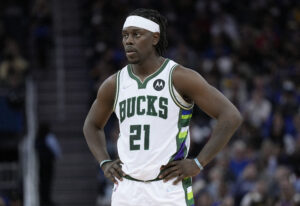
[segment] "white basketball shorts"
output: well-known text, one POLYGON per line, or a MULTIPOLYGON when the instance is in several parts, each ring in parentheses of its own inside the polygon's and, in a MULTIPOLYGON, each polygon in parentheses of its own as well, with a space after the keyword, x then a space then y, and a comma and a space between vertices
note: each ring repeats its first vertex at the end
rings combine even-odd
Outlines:
POLYGON ((172 185, 175 179, 167 181, 165 184, 162 180, 149 182, 141 182, 127 179, 123 177, 123 181, 118 181, 118 185, 115 184, 113 189, 112 196, 112 202, 111 206, 174 206, 194 206, 194 202, 192 189, 191 178, 187 178, 180 182, 176 185, 172 185))

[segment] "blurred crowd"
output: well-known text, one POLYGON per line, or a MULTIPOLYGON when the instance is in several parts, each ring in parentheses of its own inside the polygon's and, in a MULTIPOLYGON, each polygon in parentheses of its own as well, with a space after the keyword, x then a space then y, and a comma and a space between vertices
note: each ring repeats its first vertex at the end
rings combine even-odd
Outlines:
MULTIPOLYGON (((240 111, 245 119, 243 124, 224 150, 205 169, 201 174, 194 178, 193 184, 196 206, 252 206, 256 205, 275 206, 293 206, 300 205, 300 110, 299 106, 300 98, 300 60, 299 56, 300 34, 299 26, 300 20, 300 8, 299 1, 287 0, 266 0, 246 1, 224 0, 185 0, 171 1, 165 0, 157 1, 143 0, 139 1, 121 0, 112 1, 104 0, 89 0, 84 17, 87 25, 85 32, 88 42, 87 56, 90 69, 92 98, 94 99, 99 85, 109 76, 126 65, 126 61, 121 42, 121 31, 122 25, 128 13, 139 7, 158 9, 168 20, 168 34, 169 46, 165 56, 199 72, 208 82, 217 88, 231 100, 240 111)), ((200 110, 195 108, 190 132, 192 141, 189 157, 193 157, 197 155, 210 136, 215 121, 211 119, 200 110)), ((117 124, 113 116, 106 127, 108 139, 108 146, 111 156, 116 157, 117 124)), ((109 202, 110 192, 110 187, 100 170, 99 175, 99 205, 109 202)))
POLYGON ((47 1, 43 0, 26 1, 20 0, 5 0, 0 2, 0 206, 17 206, 22 205, 22 194, 21 163, 19 151, 20 142, 26 133, 26 126, 25 103, 26 93, 25 82, 33 67, 33 63, 35 63, 34 67, 38 68, 42 68, 46 66, 46 48, 48 43, 44 40, 49 38, 50 14, 47 10, 47 1), (36 63, 31 60, 31 52, 39 54, 36 63), (17 185, 13 185, 5 187, 3 182, 17 182, 17 185), (16 172, 10 169, 16 167, 6 167, 11 164, 17 166, 16 172))
POLYGON ((25 78, 29 69, 29 64, 26 56, 24 52, 27 46, 27 16, 28 16, 25 5, 20 1, 1 1, 0 8, 0 205, 5 206, 10 205, 17 206, 21 205, 22 192, 21 187, 22 183, 20 177, 19 157, 18 146, 24 132, 25 126, 25 111, 24 107, 25 97, 25 78), (10 186, 5 187, 6 183, 10 183, 10 186), (16 165, 16 167, 11 167, 11 165, 16 165))
POLYGON ((28 72, 29 65, 27 58, 24 54, 24 51, 27 46, 26 41, 28 33, 26 28, 28 21, 25 7, 21 2, 13 1, 4 1, 0 7, 1 12, 0 19, 0 78, 1 116, 0 120, 1 122, 0 131, 8 133, 17 133, 22 131, 24 119, 21 114, 18 118, 16 114, 23 110, 24 104, 24 91, 25 77, 28 72))

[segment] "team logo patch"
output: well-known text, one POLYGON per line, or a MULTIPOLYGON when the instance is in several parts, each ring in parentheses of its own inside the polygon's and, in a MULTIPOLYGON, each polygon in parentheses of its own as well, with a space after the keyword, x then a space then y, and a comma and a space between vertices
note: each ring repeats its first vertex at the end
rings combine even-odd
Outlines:
POLYGON ((165 81, 161 79, 158 79, 154 81, 153 86, 155 90, 160 91, 164 88, 165 84, 165 81))

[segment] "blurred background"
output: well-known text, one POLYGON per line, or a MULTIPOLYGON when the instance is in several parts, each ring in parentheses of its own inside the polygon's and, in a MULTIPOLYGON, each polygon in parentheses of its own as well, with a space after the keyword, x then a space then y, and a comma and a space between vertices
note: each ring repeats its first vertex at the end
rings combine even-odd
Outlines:
MULTIPOLYGON (((169 20, 168 31, 169 46, 165 56, 197 71, 211 84, 217 88, 231 100, 244 116, 244 122, 227 146, 205 169, 202 173, 193 179, 193 187, 196 206, 295 206, 300 205, 300 62, 299 54, 300 42, 300 6, 297 0, 259 0, 249 1, 227 0, 162 0, 158 1, 142 0, 138 1, 128 0, 1 0, 0 5, 0 206, 46 206, 50 205, 65 206, 109 206, 112 184, 105 179, 97 163, 89 151, 82 133, 83 122, 99 87, 103 80, 126 65, 126 59, 121 44, 121 27, 129 12, 140 7, 157 9, 169 20)), ((195 157, 209 138, 215 122, 195 107, 190 131, 192 142, 189 157, 195 157)), ((114 159, 117 155, 116 146, 118 131, 117 119, 113 115, 105 128, 109 153, 114 159)))

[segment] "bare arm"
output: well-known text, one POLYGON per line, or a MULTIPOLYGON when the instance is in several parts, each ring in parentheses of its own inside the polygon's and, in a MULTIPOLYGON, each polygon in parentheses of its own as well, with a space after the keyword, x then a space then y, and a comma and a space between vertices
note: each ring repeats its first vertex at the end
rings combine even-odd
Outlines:
MULTIPOLYGON (((204 166, 212 160, 217 154, 227 143, 242 122, 242 118, 239 112, 233 104, 221 93, 216 89, 207 83, 203 77, 195 71, 185 68, 179 65, 175 70, 173 74, 173 83, 176 89, 182 96, 194 101, 195 104, 206 113, 213 118, 217 119, 217 123, 213 129, 211 137, 197 157, 200 163, 204 166)), ((200 169, 195 166, 195 162, 189 160, 189 165, 182 166, 189 169, 191 171, 187 171, 188 176, 193 176, 199 173, 200 169)), ((169 175, 168 180, 175 177, 169 175)), ((176 163, 169 163, 172 167, 176 163)), ((178 182, 182 178, 178 178, 175 182, 178 182)), ((184 171, 180 171, 177 173, 184 173, 184 171)), ((184 163, 188 164, 187 161, 184 163)))
POLYGON ((205 79, 201 75, 194 71, 183 67, 178 67, 174 72, 173 79, 175 88, 184 96, 194 101, 195 104, 207 114, 213 118, 217 119, 217 123, 213 130, 211 137, 200 153, 197 157, 201 164, 204 166, 213 159, 216 155, 224 146, 229 140, 242 122, 242 118, 239 112, 236 108, 223 94, 213 87, 207 83, 205 79), (184 84, 184 81, 179 81, 185 78, 190 84, 184 84))
MULTIPOLYGON (((89 148, 96 159, 99 163, 104 160, 110 160, 106 147, 106 142, 105 138, 104 127, 109 118, 113 111, 114 100, 115 96, 116 86, 116 74, 103 81, 104 82, 100 87, 98 91, 97 97, 92 105, 84 123, 83 132, 89 148)), ((105 176, 109 178, 116 183, 115 177, 122 179, 119 174, 123 173, 120 166, 120 161, 119 160, 107 163, 102 166, 105 176)))

